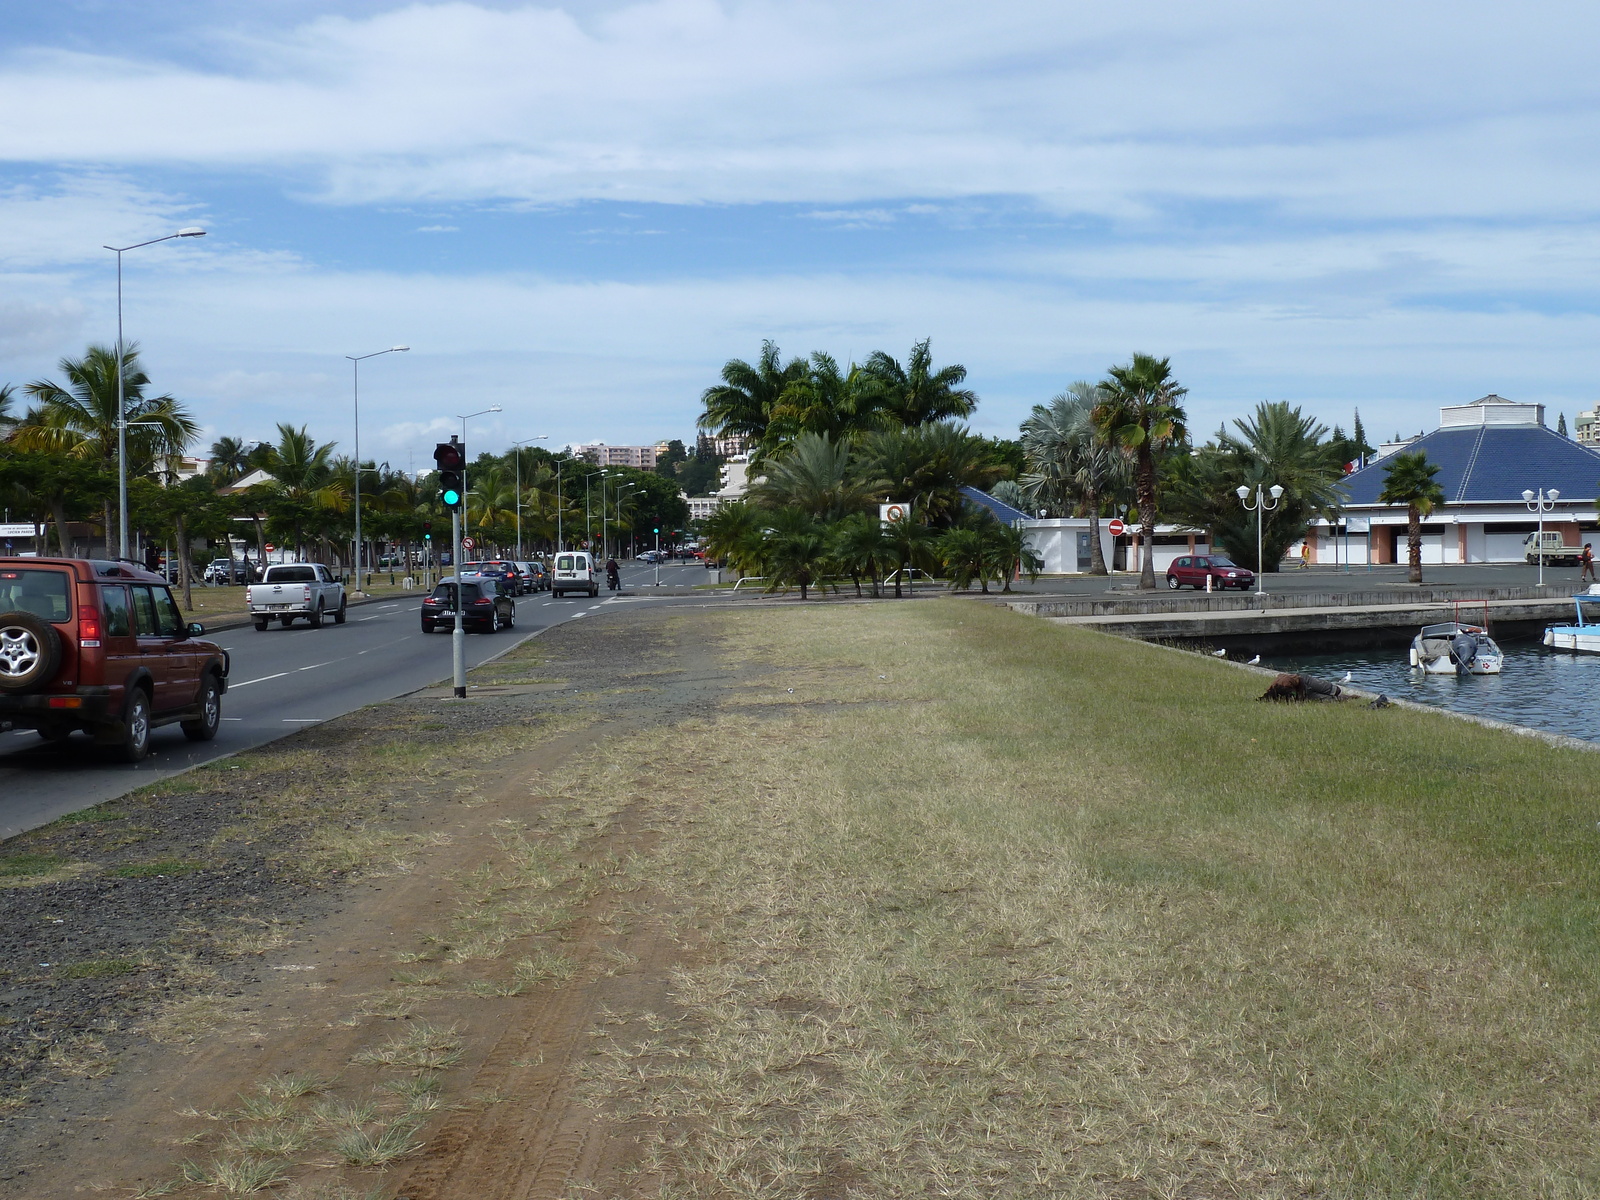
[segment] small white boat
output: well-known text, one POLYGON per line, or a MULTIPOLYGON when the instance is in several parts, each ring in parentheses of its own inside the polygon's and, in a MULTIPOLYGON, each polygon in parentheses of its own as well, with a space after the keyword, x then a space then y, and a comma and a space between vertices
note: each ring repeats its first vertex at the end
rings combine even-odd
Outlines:
POLYGON ((1586 620, 1584 603, 1600 604, 1600 585, 1592 585, 1589 592, 1574 596, 1577 623, 1570 625, 1554 625, 1547 627, 1541 640, 1545 646, 1553 649, 1580 652, 1600 653, 1600 623, 1591 623, 1586 620))
POLYGON ((1503 653, 1484 627, 1456 621, 1424 626, 1413 641, 1410 652, 1410 665, 1429 674, 1452 675, 1495 675, 1501 673, 1503 665, 1503 653))

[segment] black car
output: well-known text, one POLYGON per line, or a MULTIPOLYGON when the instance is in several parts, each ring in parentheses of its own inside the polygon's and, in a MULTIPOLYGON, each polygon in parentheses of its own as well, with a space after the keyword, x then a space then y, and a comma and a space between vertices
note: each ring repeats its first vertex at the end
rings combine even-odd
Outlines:
MULTIPOLYGON (((501 577, 466 575, 460 582, 465 612, 463 631, 492 633, 514 626, 515 606, 510 594, 512 586, 501 577)), ((455 621, 457 577, 451 576, 440 581, 423 603, 421 613, 421 627, 424 633, 432 633, 438 628, 452 629, 455 621)))

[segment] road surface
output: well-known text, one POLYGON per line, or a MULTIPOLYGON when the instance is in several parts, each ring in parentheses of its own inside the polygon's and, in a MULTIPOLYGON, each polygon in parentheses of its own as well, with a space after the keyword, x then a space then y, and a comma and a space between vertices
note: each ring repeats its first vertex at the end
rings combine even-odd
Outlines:
MULTIPOLYGON (((190 743, 176 724, 153 731, 151 757, 137 766, 114 763, 82 733, 60 745, 44 745, 33 731, 0 732, 0 840, 204 763, 273 740, 300 728, 449 679, 451 671, 451 638, 446 633, 422 634, 418 598, 352 607, 346 626, 270 628, 262 634, 247 626, 210 635, 233 656, 220 734, 210 743, 190 743)), ((658 590, 651 566, 624 566, 622 596, 613 596, 602 587, 600 598, 527 595, 517 599, 515 628, 496 635, 468 634, 465 641, 469 669, 544 629, 584 616, 609 603, 668 603, 707 596, 688 589, 715 576, 696 565, 662 565, 658 590)))

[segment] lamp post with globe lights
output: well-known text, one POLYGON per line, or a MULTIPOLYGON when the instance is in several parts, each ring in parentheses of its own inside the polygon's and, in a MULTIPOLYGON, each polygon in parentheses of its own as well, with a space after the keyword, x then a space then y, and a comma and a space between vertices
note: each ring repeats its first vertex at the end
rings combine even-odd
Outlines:
POLYGON ((1538 585, 1544 586, 1543 571, 1546 556, 1543 541, 1544 514, 1553 510, 1560 495, 1559 489, 1552 488, 1537 490, 1523 490, 1522 496, 1529 511, 1538 514, 1538 530, 1535 543, 1538 566, 1538 585))
POLYGON ((1264 583, 1265 565, 1263 558, 1263 528, 1264 514, 1277 508, 1284 492, 1283 486, 1274 484, 1263 495, 1263 487, 1259 483, 1255 486, 1253 502, 1251 498, 1251 489, 1247 486, 1241 486, 1235 491, 1246 510, 1257 512, 1257 588, 1255 594, 1262 597, 1266 594, 1264 583), (1270 495, 1271 502, 1267 502, 1266 495, 1270 495))

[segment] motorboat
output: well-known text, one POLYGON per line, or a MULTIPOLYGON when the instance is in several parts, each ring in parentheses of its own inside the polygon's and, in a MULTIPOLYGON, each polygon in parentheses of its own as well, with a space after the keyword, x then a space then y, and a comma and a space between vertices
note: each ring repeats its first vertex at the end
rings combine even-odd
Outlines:
POLYGON ((1459 620, 1424 626, 1414 639, 1410 651, 1410 664, 1428 674, 1447 675, 1495 675, 1502 672, 1504 654, 1483 626, 1466 623, 1459 620))
POLYGON ((1588 591, 1574 596, 1576 622, 1570 625, 1554 625, 1547 627, 1542 636, 1543 645, 1552 649, 1580 652, 1600 653, 1600 624, 1586 621, 1585 604, 1600 605, 1600 585, 1592 585, 1588 591))

